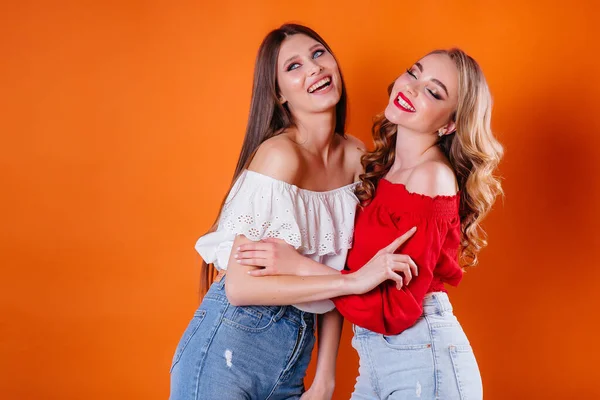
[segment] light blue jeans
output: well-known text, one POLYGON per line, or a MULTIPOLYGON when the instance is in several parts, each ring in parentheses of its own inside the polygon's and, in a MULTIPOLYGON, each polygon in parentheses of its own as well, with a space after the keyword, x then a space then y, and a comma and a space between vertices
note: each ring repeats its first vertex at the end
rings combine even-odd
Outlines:
POLYGON ((352 400, 381 399, 398 400, 403 399, 482 400, 482 383, 477 363, 467 337, 453 313, 447 294, 442 292, 436 292, 426 295, 423 306, 423 314, 415 325, 398 335, 392 336, 382 335, 354 325, 354 336, 352 342, 360 357, 359 372, 352 400))
POLYGON ((298 399, 304 391, 304 379, 315 341, 314 333, 315 315, 301 311, 292 306, 256 306, 238 307, 230 305, 225 293, 225 279, 212 285, 182 336, 173 358, 171 370, 171 400, 223 400, 254 399, 259 400, 298 399))

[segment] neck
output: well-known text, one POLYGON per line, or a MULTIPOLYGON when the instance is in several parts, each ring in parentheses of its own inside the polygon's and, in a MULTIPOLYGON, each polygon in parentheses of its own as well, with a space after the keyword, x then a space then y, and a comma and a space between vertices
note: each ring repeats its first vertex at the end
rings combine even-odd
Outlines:
POLYGON ((398 125, 396 137, 395 160, 389 172, 392 173, 396 171, 412 168, 424 161, 428 154, 434 151, 438 151, 437 142, 437 136, 411 131, 399 126, 398 125))
POLYGON ((323 159, 324 162, 327 162, 335 137, 335 131, 336 119, 335 110, 326 112, 307 115, 296 115, 296 128, 293 134, 295 141, 312 154, 323 159))

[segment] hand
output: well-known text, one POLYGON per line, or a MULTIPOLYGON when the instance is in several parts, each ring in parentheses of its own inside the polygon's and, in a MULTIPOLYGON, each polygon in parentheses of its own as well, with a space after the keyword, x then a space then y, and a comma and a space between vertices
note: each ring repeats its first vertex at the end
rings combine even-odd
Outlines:
POLYGON ((389 279, 395 281, 397 289, 400 290, 404 284, 408 285, 411 280, 413 275, 418 276, 418 270, 416 264, 409 256, 401 254, 394 254, 394 252, 416 232, 416 226, 395 240, 389 245, 382 249, 366 264, 359 270, 348 275, 352 280, 353 294, 362 294, 371 290, 384 281, 389 279), (399 271, 405 276, 398 275, 399 271))
POLYGON ((250 276, 282 275, 298 275, 298 269, 305 258, 297 252, 295 248, 284 241, 280 239, 272 238, 268 238, 257 242, 247 243, 240 246, 234 256, 240 264, 253 266, 264 267, 247 272, 250 276))
POLYGON ((328 385, 328 387, 314 383, 308 390, 304 392, 300 398, 300 400, 331 400, 334 390, 334 385, 328 385))

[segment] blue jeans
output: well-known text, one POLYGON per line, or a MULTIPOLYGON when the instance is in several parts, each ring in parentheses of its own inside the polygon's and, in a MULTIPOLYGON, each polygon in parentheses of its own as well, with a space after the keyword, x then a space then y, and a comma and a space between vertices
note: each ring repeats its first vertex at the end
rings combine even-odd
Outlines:
POLYGON ((359 372, 352 400, 381 399, 398 400, 403 399, 482 400, 482 383, 477 363, 468 340, 452 311, 452 307, 446 293, 437 292, 426 295, 423 306, 423 314, 414 326, 397 335, 391 336, 382 335, 354 325, 355 334, 351 343, 360 356, 359 372))
POLYGON ((298 399, 304 391, 304 379, 315 341, 314 333, 315 315, 301 311, 292 306, 255 306, 235 307, 228 302, 224 289, 225 278, 211 286, 184 333, 175 352, 171 369, 171 400, 255 399, 259 400, 298 399))

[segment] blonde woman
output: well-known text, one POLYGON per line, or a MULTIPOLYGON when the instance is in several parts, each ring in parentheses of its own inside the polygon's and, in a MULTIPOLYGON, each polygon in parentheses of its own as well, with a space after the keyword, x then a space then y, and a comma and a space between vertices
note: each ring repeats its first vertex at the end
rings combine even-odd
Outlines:
MULTIPOLYGON (((478 366, 468 340, 455 316, 444 285, 456 285, 462 280, 463 268, 477 264, 477 254, 486 243, 481 224, 501 190, 500 182, 492 175, 502 155, 502 148, 490 130, 492 101, 486 81, 478 64, 460 49, 433 51, 415 63, 388 88, 390 99, 384 113, 377 118, 373 128, 375 150, 361 158, 365 171, 356 192, 362 204, 355 223, 354 246, 349 253, 345 273, 354 273, 373 257, 381 256, 379 249, 403 232, 415 226, 417 230, 413 237, 398 250, 407 256, 403 262, 418 265, 418 276, 404 275, 405 287, 389 281, 364 294, 333 298, 337 310, 354 325, 353 345, 360 355, 360 368, 352 399, 482 399, 482 386, 478 366)), ((293 255, 291 249, 279 241, 245 246, 238 257, 244 259, 244 254, 254 246, 253 257, 260 257, 265 268, 254 273, 260 275, 289 273, 291 267, 300 265, 305 274, 331 273, 313 261, 293 255)))

